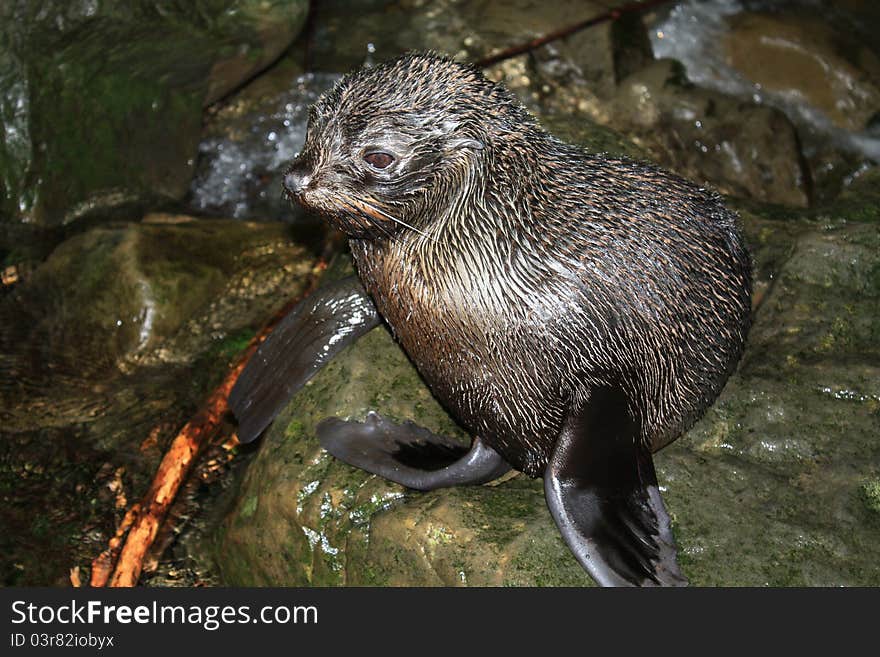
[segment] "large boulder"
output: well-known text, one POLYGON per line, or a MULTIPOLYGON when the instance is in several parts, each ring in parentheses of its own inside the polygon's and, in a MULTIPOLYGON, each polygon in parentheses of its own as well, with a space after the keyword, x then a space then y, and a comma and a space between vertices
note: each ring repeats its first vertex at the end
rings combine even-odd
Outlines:
POLYGON ((699 86, 781 110, 796 125, 803 158, 811 180, 810 202, 816 206, 831 201, 861 168, 880 161, 880 144, 876 132, 878 104, 880 100, 880 59, 875 47, 878 18, 877 3, 856 2, 802 3, 797 12, 751 3, 719 2, 697 2, 677 3, 667 11, 657 12, 651 22, 650 34, 656 56, 677 59, 686 70, 687 79, 699 86))
POLYGON ((66 223, 99 210, 182 198, 188 189, 197 150, 203 105, 213 102, 273 61, 292 41, 303 24, 308 3, 298 0, 267 3, 254 0, 206 0, 174 6, 145 0, 129 3, 7 2, 0 6, 0 116, 5 130, 0 131, 0 220, 45 224, 66 223))
POLYGON ((880 58, 867 46, 851 40, 824 21, 812 17, 793 15, 778 15, 746 12, 729 18, 730 29, 722 45, 729 65, 766 92, 799 99, 820 112, 838 128, 857 132, 865 130, 869 120, 880 108, 880 58))
POLYGON ((293 400, 269 429, 241 484, 235 505, 214 536, 213 553, 225 585, 500 585, 587 584, 590 580, 567 551, 545 507, 541 483, 520 475, 500 485, 416 493, 341 463, 322 450, 315 437, 315 424, 329 415, 362 420, 370 409, 399 421, 410 419, 436 432, 465 438, 430 394, 412 366, 385 328, 377 328, 328 364, 293 400))
POLYGON ((692 179, 712 186, 722 192, 766 202, 805 207, 810 203, 810 174, 803 157, 797 132, 790 120, 779 110, 718 92, 700 88, 688 83, 679 64, 673 60, 658 60, 621 81, 614 101, 609 104, 609 120, 616 128, 629 134, 661 163, 692 179))
MULTIPOLYGON (((877 401, 880 397, 880 276, 880 239, 875 216, 859 210, 859 203, 872 203, 870 176, 844 202, 813 214, 767 206, 739 204, 756 265, 755 321, 744 358, 716 404, 691 431, 656 456, 658 476, 672 519, 684 573, 697 585, 880 585, 880 443, 877 439, 877 401)), ((267 433, 238 490, 235 503, 212 537, 211 547, 225 583, 234 585, 377 584, 412 585, 506 585, 585 584, 591 582, 565 547, 545 506, 541 483, 520 475, 485 486, 423 493, 410 491, 337 461, 321 449, 315 436, 315 423, 328 416, 361 419, 370 410, 463 438, 384 328, 378 328, 344 351, 295 396, 267 433)))

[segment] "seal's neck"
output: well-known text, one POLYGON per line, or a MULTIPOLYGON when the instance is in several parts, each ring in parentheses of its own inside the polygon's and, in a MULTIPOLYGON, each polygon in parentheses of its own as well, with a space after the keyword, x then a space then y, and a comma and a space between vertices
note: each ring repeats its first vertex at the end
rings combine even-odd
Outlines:
POLYGON ((561 210, 553 199, 564 198, 559 188, 570 183, 558 166, 551 168, 543 153, 559 151, 559 146, 548 133, 538 130, 528 130, 517 133, 506 133, 478 152, 468 153, 469 158, 448 162, 449 168, 435 186, 418 215, 409 219, 417 230, 402 230, 387 239, 365 241, 357 247, 357 251, 370 256, 361 258, 367 267, 366 261, 383 260, 396 267, 411 267, 415 277, 424 279, 429 286, 438 276, 450 278, 448 284, 478 285, 480 280, 503 278, 513 266, 528 268, 531 260, 540 259, 548 244, 548 233, 552 231, 551 221, 558 224, 561 210))
POLYGON ((489 258, 499 250, 501 254, 526 246, 525 242, 545 232, 548 218, 559 213, 554 200, 562 197, 557 190, 564 184, 559 171, 547 165, 543 156, 551 147, 546 141, 552 138, 544 132, 535 130, 516 134, 509 134, 488 146, 475 163, 459 187, 450 189, 449 201, 431 226, 439 241, 454 249, 469 251, 480 247, 489 258))

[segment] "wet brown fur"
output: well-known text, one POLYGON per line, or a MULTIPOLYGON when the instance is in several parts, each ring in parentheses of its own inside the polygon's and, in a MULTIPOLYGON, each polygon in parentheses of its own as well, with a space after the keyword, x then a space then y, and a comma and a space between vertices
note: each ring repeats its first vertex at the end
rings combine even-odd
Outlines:
POLYGON ((378 309, 430 387, 463 426, 497 450, 512 466, 533 476, 541 476, 568 410, 589 402, 591 387, 609 385, 625 392, 630 412, 640 425, 642 441, 655 452, 685 431, 714 401, 741 356, 750 321, 751 265, 734 218, 717 195, 649 164, 587 153, 548 134, 510 93, 474 69, 431 54, 412 54, 345 77, 313 110, 305 148, 292 167, 308 176, 299 200, 348 233, 360 277, 378 309), (377 149, 396 155, 391 171, 376 171, 363 161, 363 153, 377 149))

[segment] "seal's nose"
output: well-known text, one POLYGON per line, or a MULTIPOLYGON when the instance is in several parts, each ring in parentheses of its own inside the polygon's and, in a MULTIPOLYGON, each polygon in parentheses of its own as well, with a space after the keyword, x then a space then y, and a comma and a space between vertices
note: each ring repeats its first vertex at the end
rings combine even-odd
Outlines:
POLYGON ((284 174, 283 183, 284 188, 291 194, 296 196, 300 196, 309 184, 311 177, 306 167, 302 161, 295 159, 291 166, 284 174))
POLYGON ((292 194, 299 195, 302 193, 303 185, 302 177, 294 171, 290 171, 285 174, 283 181, 283 185, 286 190, 292 194))

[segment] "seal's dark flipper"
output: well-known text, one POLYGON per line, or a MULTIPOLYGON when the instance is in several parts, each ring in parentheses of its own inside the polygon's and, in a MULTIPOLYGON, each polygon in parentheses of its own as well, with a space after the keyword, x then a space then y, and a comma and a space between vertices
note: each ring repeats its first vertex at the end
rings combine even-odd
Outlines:
POLYGON ((380 316, 356 277, 350 277, 323 287, 298 304, 283 318, 258 349, 238 379, 229 396, 229 405, 239 423, 238 437, 240 442, 246 443, 255 439, 271 422, 293 395, 299 389, 336 354, 353 341, 380 323, 380 316))
POLYGON ((322 446, 335 457, 349 464, 413 489, 426 490, 461 485, 478 485, 495 479, 510 469, 500 455, 477 438, 468 449, 452 439, 437 435, 411 422, 399 425, 371 412, 363 423, 343 421, 335 418, 326 419, 317 426, 317 435, 322 446))
POLYGON ((544 475, 545 495, 552 514, 564 538, 578 560, 600 585, 687 585, 679 569, 669 519, 660 496, 650 451, 640 444, 637 423, 631 419, 623 393, 609 389, 594 390, 584 408, 569 413, 544 475))

